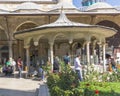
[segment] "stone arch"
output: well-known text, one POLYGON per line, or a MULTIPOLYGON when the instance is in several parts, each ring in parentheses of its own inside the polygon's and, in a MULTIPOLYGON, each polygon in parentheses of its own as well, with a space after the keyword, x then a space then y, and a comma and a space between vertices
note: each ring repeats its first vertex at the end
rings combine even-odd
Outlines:
POLYGON ((45 38, 45 35, 39 35, 34 37, 33 36, 33 41, 36 42, 38 42, 39 44, 40 39, 45 38))
POLYGON ((0 46, 3 45, 8 45, 9 36, 7 32, 6 32, 2 26, 0 26, 0 46))
POLYGON ((62 56, 64 56, 66 53, 69 53, 69 49, 70 49, 69 42, 68 42, 69 40, 68 40, 67 34, 64 33, 58 33, 54 35, 53 39, 54 38, 54 55, 55 55, 59 57, 62 59, 62 56), (64 38, 61 40, 61 38, 64 38), (62 41, 62 40, 64 40, 62 41), (60 39, 59 39, 60 38, 60 39), (67 40, 67 41, 66 41, 67 40), (63 49, 64 49, 64 50, 63 49))
POLYGON ((3 42, 3 40, 7 41, 8 39, 8 35, 2 27, 0 25, 0 42, 2 40, 3 42))
MULTIPOLYGON (((2 25, 0 25, 0 36, 2 36, 2 38, 3 38, 8 41, 9 37, 9 33, 4 29, 2 25), (3 35, 1 35, 1 34, 2 34, 3 35)), ((1 37, 0 38, 1 40, 1 37)))
POLYGON ((100 36, 96 35, 97 34, 92 34, 91 37, 91 41, 94 41, 95 40, 99 41, 100 36))
POLYGON ((70 53, 70 47, 68 43, 66 42, 64 42, 60 44, 59 47, 58 52, 56 49, 56 52, 57 56, 63 57, 61 56, 63 56, 67 53, 70 53))
POLYGON ((54 35, 54 40, 56 40, 58 38, 64 38, 68 39, 69 38, 65 35, 67 34, 62 33, 58 33, 54 35))
POLYGON ((118 25, 114 22, 108 20, 104 20, 99 22, 95 25, 101 25, 113 28, 118 29, 119 25, 118 25))
MULTIPOLYGON (((27 29, 32 28, 37 26, 37 24, 32 21, 26 21, 24 22, 23 22, 19 24, 18 24, 13 33, 13 34, 17 31, 19 31, 27 29)), ((25 45, 26 41, 21 40, 17 40, 17 44, 16 47, 17 45, 19 49, 21 50, 25 49, 23 48, 26 47, 27 44, 26 43, 25 45)), ((23 59, 25 57, 23 53, 22 52, 18 52, 19 56, 21 56, 23 59)), ((28 43, 29 42, 27 42, 27 43, 28 43)))
POLYGON ((119 40, 120 34, 120 26, 118 25, 114 22, 107 20, 103 20, 105 21, 101 21, 96 24, 99 25, 100 25, 113 28, 117 30, 118 31, 114 36, 107 38, 106 39, 107 42, 109 47, 112 46, 116 46, 116 47, 120 45, 120 38, 119 40))
POLYGON ((0 63, 4 64, 5 62, 9 57, 8 53, 9 54, 8 52, 9 48, 7 45, 0 45, 0 56, 1 62, 0 63))
POLYGON ((1 25, 0 28, 1 30, 5 30, 4 29, 1 25))
POLYGON ((14 32, 22 30, 31 28, 39 26, 34 22, 32 21, 26 21, 22 23, 17 26, 14 32))
POLYGON ((91 40, 90 44, 89 48, 90 46, 90 54, 93 55, 94 55, 94 50, 95 50, 97 46, 97 41, 100 40, 96 37, 98 36, 92 35, 91 38, 90 42, 91 40))
MULTIPOLYGON (((82 38, 78 40, 73 42, 71 48, 72 46, 72 54, 75 55, 79 52, 77 51, 80 51, 83 47, 84 41, 85 43, 85 38, 82 38)), ((80 53, 81 55, 81 52, 80 53)))
POLYGON ((8 42, 9 37, 6 31, 0 26, 0 58, 2 63, 6 63, 3 61, 7 61, 4 59, 7 59, 9 55, 9 51, 8 42))
POLYGON ((75 42, 72 44, 72 48, 82 48, 82 43, 80 42, 75 42))

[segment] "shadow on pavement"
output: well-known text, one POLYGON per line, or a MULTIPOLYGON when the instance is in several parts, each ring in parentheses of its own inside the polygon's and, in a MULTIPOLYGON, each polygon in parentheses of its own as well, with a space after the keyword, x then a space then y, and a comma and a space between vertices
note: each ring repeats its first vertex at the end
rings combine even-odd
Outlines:
MULTIPOLYGON (((35 96, 36 92, 36 90, 30 90, 26 91, 18 90, 10 89, 6 89, 0 88, 0 96, 35 96)), ((32 87, 32 86, 31 85, 31 87, 32 87)))

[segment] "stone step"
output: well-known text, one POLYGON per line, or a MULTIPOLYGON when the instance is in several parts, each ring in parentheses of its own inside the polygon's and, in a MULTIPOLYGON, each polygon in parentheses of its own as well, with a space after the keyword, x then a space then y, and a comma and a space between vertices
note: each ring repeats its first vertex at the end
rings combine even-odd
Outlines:
MULTIPOLYGON (((20 72, 16 71, 13 73, 14 77, 14 78, 18 78, 19 77, 19 73, 20 72)), ((22 78, 27 78, 27 72, 26 71, 22 71, 22 78)))
POLYGON ((50 96, 48 88, 46 84, 44 83, 42 84, 41 84, 39 89, 38 96, 50 96))

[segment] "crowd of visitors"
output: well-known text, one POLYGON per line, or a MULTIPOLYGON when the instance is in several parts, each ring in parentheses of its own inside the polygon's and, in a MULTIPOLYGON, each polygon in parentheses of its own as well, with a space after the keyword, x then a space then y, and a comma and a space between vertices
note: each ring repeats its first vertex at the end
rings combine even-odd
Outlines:
POLYGON ((21 79, 22 73, 22 66, 23 62, 20 56, 16 62, 14 59, 10 58, 7 60, 6 61, 6 62, 3 66, 2 71, 5 75, 6 76, 11 76, 12 74, 13 72, 14 74, 17 69, 19 70, 19 76, 21 79))
POLYGON ((16 63, 14 59, 10 58, 11 59, 8 59, 4 65, 2 70, 3 72, 4 74, 5 72, 5 76, 11 76, 11 74, 15 72, 16 68, 16 63))
MULTIPOLYGON (((11 74, 15 72, 17 70, 19 73, 18 72, 19 78, 22 78, 23 62, 22 58, 20 57, 15 61, 14 59, 10 58, 7 60, 2 69, 2 71, 5 75, 6 76, 11 76, 11 74)), ((31 77, 40 77, 42 81, 43 80, 45 79, 45 69, 44 71, 43 66, 45 66, 43 61, 43 59, 41 64, 37 64, 36 68, 35 66, 32 65, 34 64, 30 64, 28 72, 28 76, 31 77)), ((73 60, 74 66, 74 70, 78 76, 79 80, 82 81, 83 79, 82 72, 84 67, 83 66, 81 63, 81 58, 80 54, 77 54, 75 58, 74 56, 74 62, 73 60)), ((117 65, 115 59, 115 58, 110 56, 110 57, 106 59, 106 65, 108 65, 108 71, 117 71, 117 65)), ((60 62, 61 62, 58 56, 54 56, 53 68, 53 72, 55 73, 59 73, 60 71, 60 62)), ((63 60, 65 67, 66 69, 67 67, 65 66, 71 65, 70 62, 71 64, 71 59, 69 54, 67 52, 64 57, 63 55, 63 60)))

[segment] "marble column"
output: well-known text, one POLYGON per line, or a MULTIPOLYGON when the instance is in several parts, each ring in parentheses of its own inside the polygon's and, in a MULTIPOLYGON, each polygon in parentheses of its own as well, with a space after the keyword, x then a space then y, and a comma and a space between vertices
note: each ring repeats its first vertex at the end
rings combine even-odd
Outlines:
POLYGON ((52 72, 53 70, 53 64, 54 60, 53 55, 53 47, 54 43, 53 42, 49 42, 50 47, 50 51, 49 49, 50 55, 49 53, 50 57, 50 61, 52 65, 51 68, 52 72))
POLYGON ((96 45, 96 41, 97 40, 93 41, 92 46, 92 54, 93 56, 96 55, 95 51, 96 45))
POLYGON ((100 65, 102 63, 102 59, 101 56, 102 58, 101 53, 101 49, 102 45, 101 42, 96 43, 98 44, 99 48, 98 52, 99 50, 98 55, 98 59, 100 65))
POLYGON ((70 64, 73 64, 74 60, 72 50, 73 50, 72 47, 73 40, 72 33, 69 38, 69 43, 70 53, 69 51, 70 55, 70 64))
POLYGON ((8 43, 9 43, 9 58, 13 58, 13 54, 12 47, 12 43, 13 43, 11 39, 8 43))
POLYGON ((105 53, 105 45, 107 44, 103 43, 102 45, 103 53, 103 71, 106 72, 106 66, 105 53))
POLYGON ((39 56, 38 52, 38 48, 39 42, 38 41, 34 41, 35 49, 34 48, 35 55, 34 53, 35 57, 34 60, 35 58, 35 62, 33 62, 37 65, 39 65, 39 62, 40 64, 38 57, 39 57, 38 54, 39 56))
POLYGON ((84 65, 85 63, 85 59, 86 61, 85 56, 85 44, 83 44, 82 49, 82 59, 84 65))
POLYGON ((87 58, 87 64, 90 64, 90 47, 89 49, 90 45, 90 41, 88 41, 86 42, 86 46, 87 58))
POLYGON ((30 57, 29 48, 31 46, 28 45, 23 47, 26 49, 26 62, 27 70, 25 71, 29 72, 30 61, 30 57))

